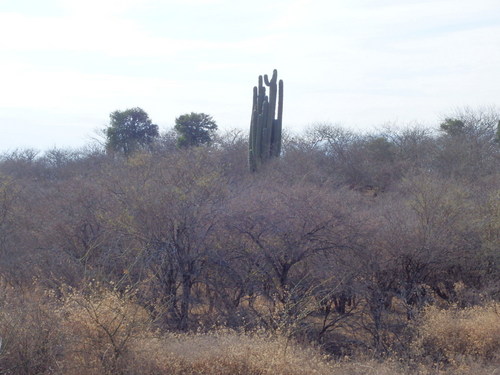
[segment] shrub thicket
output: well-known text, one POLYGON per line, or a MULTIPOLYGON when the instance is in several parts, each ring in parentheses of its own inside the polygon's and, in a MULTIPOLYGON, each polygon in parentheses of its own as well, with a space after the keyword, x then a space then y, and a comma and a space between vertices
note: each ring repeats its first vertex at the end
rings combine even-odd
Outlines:
POLYGON ((364 362, 366 372, 391 374, 432 371, 427 362, 461 371, 476 360, 478 373, 498 363, 498 332, 491 328, 498 325, 500 231, 499 204, 500 149, 494 138, 499 116, 494 110, 479 115, 465 110, 454 115, 464 126, 438 133, 418 128, 391 130, 365 135, 326 125, 318 125, 302 136, 284 136, 282 157, 266 164, 257 173, 248 172, 246 138, 235 131, 200 147, 176 148, 174 139, 168 134, 124 157, 95 148, 78 151, 51 150, 43 154, 22 150, 0 156, 0 338, 0 374, 54 374, 217 373, 360 373, 364 362), (328 362, 319 353, 329 354, 336 362, 328 362))

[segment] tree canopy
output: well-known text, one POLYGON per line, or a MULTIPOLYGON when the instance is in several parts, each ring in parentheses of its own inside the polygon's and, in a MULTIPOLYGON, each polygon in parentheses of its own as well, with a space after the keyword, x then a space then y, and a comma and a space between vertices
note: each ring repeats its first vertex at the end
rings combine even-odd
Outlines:
POLYGON ((443 123, 440 124, 440 128, 441 130, 449 135, 455 136, 463 133, 466 126, 466 124, 461 119, 451 118, 446 118, 443 123))
POLYGON ((174 128, 178 135, 177 142, 179 147, 199 146, 211 143, 214 134, 218 127, 212 116, 202 113, 196 113, 192 112, 189 114, 184 114, 175 119, 175 126, 174 128))
POLYGON ((106 148, 111 151, 120 152, 126 155, 129 155, 138 149, 151 145, 154 140, 159 136, 158 126, 153 124, 147 113, 142 109, 138 107, 121 111, 117 110, 110 114, 110 125, 104 130, 107 138, 106 148))

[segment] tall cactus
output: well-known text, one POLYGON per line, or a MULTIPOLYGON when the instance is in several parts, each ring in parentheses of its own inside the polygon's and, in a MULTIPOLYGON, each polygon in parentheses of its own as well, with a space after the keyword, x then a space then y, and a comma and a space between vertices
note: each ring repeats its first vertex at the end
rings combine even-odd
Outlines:
POLYGON ((274 70, 270 81, 267 75, 258 77, 258 86, 253 87, 253 97, 249 144, 249 166, 251 171, 256 171, 264 163, 272 157, 279 157, 281 150, 282 128, 283 100, 283 80, 277 81, 277 70, 274 70), (266 88, 264 84, 269 88, 269 96, 266 95, 266 88), (277 118, 275 118, 276 112, 277 105, 277 118))

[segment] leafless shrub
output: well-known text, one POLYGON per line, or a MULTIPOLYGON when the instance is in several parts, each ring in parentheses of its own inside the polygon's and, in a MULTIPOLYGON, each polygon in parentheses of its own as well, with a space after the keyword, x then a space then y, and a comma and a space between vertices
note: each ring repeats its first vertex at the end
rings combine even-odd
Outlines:
POLYGON ((61 316, 52 296, 48 293, 36 287, 22 292, 6 286, 2 291, 0 306, 0 335, 2 339, 2 345, 0 349, 0 374, 32 375, 59 373, 61 360, 64 356, 65 335, 60 326, 61 316))
POLYGON ((122 292, 97 285, 92 285, 87 292, 73 291, 66 295, 61 309, 64 319, 61 323, 64 329, 71 338, 66 349, 65 368, 65 374, 80 374, 82 370, 87 374, 124 374, 130 349, 131 341, 150 332, 150 318, 146 310, 134 302, 134 293, 129 290, 122 292))

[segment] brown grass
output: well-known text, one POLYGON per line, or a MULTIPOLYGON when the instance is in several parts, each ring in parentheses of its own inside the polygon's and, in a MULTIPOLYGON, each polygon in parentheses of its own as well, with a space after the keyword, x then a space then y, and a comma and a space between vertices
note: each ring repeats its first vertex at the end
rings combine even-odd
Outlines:
POLYGON ((417 327, 418 338, 414 346, 415 350, 422 354, 431 356, 435 359, 452 363, 464 357, 470 357, 477 360, 485 360, 494 361, 500 359, 500 302, 493 302, 483 306, 477 306, 463 309, 453 308, 443 310, 431 305, 425 310, 417 327))
POLYGON ((88 293, 72 292, 65 296, 61 310, 64 316, 61 327, 69 337, 64 362, 65 374, 82 374, 82 369, 86 369, 84 374, 121 374, 127 365, 127 361, 130 351, 130 344, 133 339, 146 335, 150 332, 150 320, 149 315, 144 308, 134 302, 134 295, 132 291, 124 291, 110 290, 97 285, 88 293))
POLYGON ((393 357, 382 361, 373 358, 360 356, 333 361, 316 347, 301 345, 276 332, 272 333, 262 331, 247 333, 221 329, 205 333, 160 333, 153 330, 147 312, 135 302, 133 292, 112 290, 95 286, 88 293, 72 292, 60 297, 36 289, 23 293, 16 293, 12 290, 6 291, 0 298, 0 334, 4 342, 0 352, 0 374, 27 375, 43 374, 66 375, 160 375, 164 374, 175 375, 304 375, 308 374, 349 375, 373 374, 382 375, 411 374, 433 375, 470 374, 486 375, 499 373, 498 365, 500 332, 499 303, 462 310, 456 309, 445 310, 429 307, 424 313, 417 328, 418 338, 414 346, 414 362, 393 357))
POLYGON ((327 374, 331 373, 332 368, 327 359, 320 351, 314 348, 304 348, 279 335, 270 335, 264 332, 247 333, 238 333, 233 331, 220 330, 210 333, 168 335, 160 338, 139 340, 135 343, 135 349, 136 363, 141 363, 141 370, 146 374, 166 373, 171 374, 242 374, 249 375, 258 374, 265 375, 288 374, 292 375, 321 374, 327 374))

